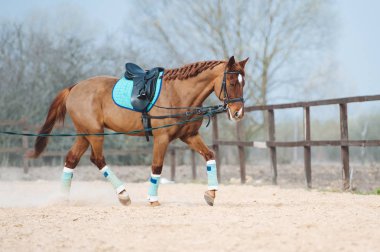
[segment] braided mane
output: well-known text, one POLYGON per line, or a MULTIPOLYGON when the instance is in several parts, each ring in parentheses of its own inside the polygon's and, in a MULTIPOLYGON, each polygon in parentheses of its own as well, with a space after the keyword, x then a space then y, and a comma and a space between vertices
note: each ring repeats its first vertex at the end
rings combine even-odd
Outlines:
POLYGON ((225 63, 225 61, 205 61, 201 62, 198 62, 182 66, 183 67, 171 69, 165 70, 164 79, 165 80, 176 80, 174 79, 184 80, 196 76, 202 72, 209 69, 212 69, 216 66, 220 64, 225 63))

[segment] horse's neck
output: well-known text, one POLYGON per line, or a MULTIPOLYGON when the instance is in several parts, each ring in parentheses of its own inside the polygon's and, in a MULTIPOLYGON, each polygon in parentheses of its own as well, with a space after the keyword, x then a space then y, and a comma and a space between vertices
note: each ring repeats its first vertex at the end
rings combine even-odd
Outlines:
POLYGON ((205 99, 214 91, 214 87, 215 81, 221 74, 224 68, 221 66, 217 66, 212 69, 209 69, 192 78, 187 79, 180 81, 176 80, 172 85, 173 89, 172 91, 177 94, 178 99, 173 102, 172 106, 180 106, 184 107, 193 106, 201 106, 205 99))

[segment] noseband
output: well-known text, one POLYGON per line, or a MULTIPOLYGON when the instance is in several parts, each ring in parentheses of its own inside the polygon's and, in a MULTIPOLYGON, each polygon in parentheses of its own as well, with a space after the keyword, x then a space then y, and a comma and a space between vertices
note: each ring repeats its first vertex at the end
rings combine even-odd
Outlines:
POLYGON ((228 105, 232 103, 240 102, 244 103, 244 99, 243 97, 235 98, 230 99, 227 91, 226 78, 227 75, 230 74, 242 74, 238 71, 224 71, 224 74, 221 88, 219 96, 219 100, 222 92, 223 92, 224 96, 223 100, 224 102, 224 108, 227 109, 228 105))

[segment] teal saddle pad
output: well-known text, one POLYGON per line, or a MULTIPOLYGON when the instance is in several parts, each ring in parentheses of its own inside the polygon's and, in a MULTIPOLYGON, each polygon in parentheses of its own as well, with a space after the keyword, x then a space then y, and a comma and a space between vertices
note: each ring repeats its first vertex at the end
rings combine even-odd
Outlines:
MULTIPOLYGON (((123 77, 116 83, 113 89, 112 93, 112 97, 115 104, 123 108, 125 108, 131 110, 141 112, 135 109, 134 109, 131 103, 131 98, 133 87, 133 80, 129 80, 124 77, 123 77)), ((161 90, 162 82, 162 78, 163 72, 160 72, 159 76, 157 79, 155 93, 153 99, 149 104, 147 107, 146 111, 149 112, 156 102, 159 97, 161 90)))

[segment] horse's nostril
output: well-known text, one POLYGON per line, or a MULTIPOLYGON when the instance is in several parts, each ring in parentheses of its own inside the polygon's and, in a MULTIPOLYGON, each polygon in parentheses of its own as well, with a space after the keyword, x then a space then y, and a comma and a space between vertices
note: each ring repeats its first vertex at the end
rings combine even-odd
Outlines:
POLYGON ((234 117, 237 118, 239 117, 239 112, 237 110, 234 114, 234 117))

